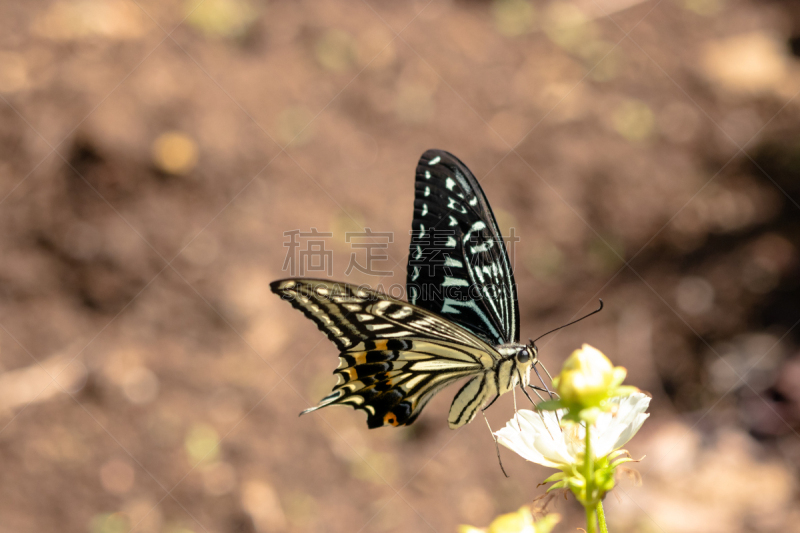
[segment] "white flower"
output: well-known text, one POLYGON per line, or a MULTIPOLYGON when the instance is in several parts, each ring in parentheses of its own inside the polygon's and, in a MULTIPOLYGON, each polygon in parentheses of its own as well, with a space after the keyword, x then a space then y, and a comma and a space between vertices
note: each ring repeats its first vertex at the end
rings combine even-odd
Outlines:
MULTIPOLYGON (((582 463, 585 447, 585 427, 581 424, 571 423, 561 427, 556 416, 563 417, 565 411, 543 411, 519 410, 506 426, 495 433, 500 443, 529 461, 549 467, 561 469, 566 466, 582 463)), ((600 413, 592 426, 591 437, 592 451, 595 458, 602 458, 625 445, 638 431, 649 415, 646 411, 649 405, 650 397, 638 392, 626 397, 611 398, 609 402, 617 405, 608 412, 600 413)))

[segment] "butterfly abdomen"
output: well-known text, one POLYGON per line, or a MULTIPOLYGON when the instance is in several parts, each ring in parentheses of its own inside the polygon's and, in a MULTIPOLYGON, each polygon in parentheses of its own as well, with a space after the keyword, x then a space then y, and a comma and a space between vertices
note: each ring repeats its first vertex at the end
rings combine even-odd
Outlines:
POLYGON ((497 390, 496 383, 496 374, 492 369, 483 374, 475 377, 469 381, 459 390, 454 399, 451 406, 448 417, 448 422, 451 429, 457 428, 471 421, 477 413, 478 409, 482 407, 491 397, 495 395, 497 390))

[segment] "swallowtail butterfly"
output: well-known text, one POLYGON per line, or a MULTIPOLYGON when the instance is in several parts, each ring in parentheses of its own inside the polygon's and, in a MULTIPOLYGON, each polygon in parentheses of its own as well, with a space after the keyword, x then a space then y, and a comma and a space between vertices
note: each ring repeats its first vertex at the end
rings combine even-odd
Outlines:
POLYGON ((518 386, 529 387, 531 367, 538 362, 536 344, 519 344, 519 315, 516 286, 506 249, 491 208, 476 178, 460 160, 446 151, 428 150, 421 156, 416 171, 414 214, 407 275, 408 302, 352 284, 308 279, 289 279, 272 282, 271 289, 316 323, 340 351, 338 368, 334 372, 338 379, 331 394, 302 414, 331 405, 347 405, 366 411, 368 427, 409 425, 416 419, 428 401, 443 388, 463 378, 469 378, 454 398, 448 416, 449 427, 457 428, 469 422, 486 403, 518 386))

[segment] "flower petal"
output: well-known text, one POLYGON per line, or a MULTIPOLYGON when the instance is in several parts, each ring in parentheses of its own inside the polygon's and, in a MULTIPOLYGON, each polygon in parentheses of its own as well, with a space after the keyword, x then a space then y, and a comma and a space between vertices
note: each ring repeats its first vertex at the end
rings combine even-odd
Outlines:
POLYGON ((529 410, 520 410, 505 426, 495 433, 499 443, 510 449, 527 460, 552 468, 558 468, 570 462, 569 456, 565 457, 563 451, 565 447, 554 440, 560 437, 562 433, 555 420, 555 415, 551 413, 535 413, 529 410))
POLYGON ((538 430, 533 434, 532 444, 537 451, 550 461, 559 464, 569 464, 574 462, 574 456, 570 453, 565 440, 563 431, 558 422, 557 416, 555 412, 541 413, 525 410, 520 412, 520 416, 529 422, 529 423, 538 430))
POLYGON ((596 429, 593 440, 593 446, 596 457, 602 457, 623 446, 637 433, 648 416, 645 412, 649 405, 650 398, 643 393, 635 393, 627 397, 611 399, 619 405, 615 413, 603 413, 595 423, 596 429))
MULTIPOLYGON (((527 460, 552 468, 561 468, 566 465, 576 464, 580 461, 585 449, 585 429, 583 424, 567 424, 562 428, 559 423, 559 417, 564 417, 564 411, 535 412, 530 410, 520 410, 505 426, 495 433, 499 443, 513 451, 527 460)), ((646 412, 651 398, 641 393, 634 393, 629 396, 615 398, 610 401, 618 404, 614 412, 601 412, 597 417, 592 429, 592 447, 595 457, 604 457, 625 445, 638 431, 649 416, 646 412)))
POLYGON ((620 448, 626 444, 639 430, 645 421, 650 415, 645 412, 649 405, 651 398, 641 393, 635 393, 626 399, 631 408, 631 416, 623 431, 619 435, 613 446, 612 451, 620 448))

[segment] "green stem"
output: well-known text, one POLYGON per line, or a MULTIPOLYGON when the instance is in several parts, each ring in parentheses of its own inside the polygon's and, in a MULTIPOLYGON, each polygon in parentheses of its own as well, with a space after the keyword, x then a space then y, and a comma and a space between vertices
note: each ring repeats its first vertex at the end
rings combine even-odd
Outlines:
POLYGON ((587 482, 587 497, 591 497, 591 493, 588 492, 590 488, 593 488, 594 482, 594 478, 593 474, 594 470, 594 462, 593 453, 591 448, 590 431, 590 424, 586 422, 586 428, 585 437, 586 441, 585 446, 585 454, 584 458, 586 482, 587 482))
POLYGON ((586 513, 586 518, 587 522, 586 533, 597 533, 597 507, 587 506, 585 507, 586 513))
MULTIPOLYGON (((585 490, 585 496, 587 501, 593 498, 594 492, 594 460, 591 445, 590 428, 590 424, 586 422, 584 465, 584 474, 586 483, 585 490)), ((586 529, 587 533, 597 533, 597 507, 593 505, 588 504, 584 507, 586 508, 587 527, 586 529)))
POLYGON ((602 502, 598 502, 596 509, 599 521, 600 531, 602 533, 608 533, 608 530, 607 526, 603 507, 602 502))

